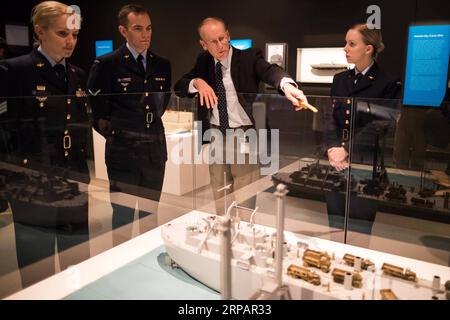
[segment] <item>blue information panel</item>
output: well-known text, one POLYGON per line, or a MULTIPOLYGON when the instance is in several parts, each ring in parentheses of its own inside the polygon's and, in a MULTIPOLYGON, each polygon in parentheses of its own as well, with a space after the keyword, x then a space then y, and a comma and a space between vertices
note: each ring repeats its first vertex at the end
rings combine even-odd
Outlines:
POLYGON ((410 26, 408 38, 407 62, 406 69, 404 96, 403 105, 439 107, 444 99, 447 86, 448 69, 450 50, 449 40, 450 32, 450 25, 430 25, 426 26, 410 26))
POLYGON ((241 50, 244 50, 252 47, 252 40, 250 39, 233 39, 235 40, 230 40, 230 44, 234 47, 241 50))
POLYGON ((109 53, 113 51, 113 41, 111 40, 102 40, 100 41, 96 41, 95 44, 96 53, 96 57, 109 53))

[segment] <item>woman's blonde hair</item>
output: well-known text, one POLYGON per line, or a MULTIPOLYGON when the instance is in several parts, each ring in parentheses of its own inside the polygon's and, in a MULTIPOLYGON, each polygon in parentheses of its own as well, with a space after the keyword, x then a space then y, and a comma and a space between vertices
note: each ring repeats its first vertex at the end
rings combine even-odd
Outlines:
MULTIPOLYGON (((32 9, 31 18, 31 22, 33 26, 39 25, 41 28, 46 29, 54 22, 54 20, 63 15, 67 15, 70 16, 76 13, 73 9, 72 11, 69 6, 60 2, 56 1, 43 1, 37 5, 32 9)), ((35 39, 38 41, 37 35, 35 35, 35 39)))
POLYGON ((385 48, 384 44, 382 40, 382 35, 380 30, 379 29, 371 28, 366 24, 357 24, 350 28, 352 30, 357 30, 362 35, 364 43, 367 45, 372 45, 374 50, 373 51, 372 56, 375 60, 377 58, 378 54, 382 52, 385 48))

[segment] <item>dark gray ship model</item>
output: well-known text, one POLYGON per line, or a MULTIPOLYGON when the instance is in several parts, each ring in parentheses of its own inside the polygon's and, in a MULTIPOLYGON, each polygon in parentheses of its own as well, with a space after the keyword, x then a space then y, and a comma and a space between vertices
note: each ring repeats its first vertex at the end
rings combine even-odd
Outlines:
POLYGON ((6 200, 10 204, 14 217, 14 221, 25 224, 46 227, 51 227, 66 226, 68 221, 73 225, 77 225, 77 219, 80 219, 80 225, 85 219, 85 215, 79 212, 87 213, 88 207, 88 197, 86 192, 80 192, 78 183, 69 181, 65 175, 57 176, 50 173, 45 173, 27 170, 18 171, 6 169, 0 169, 0 198, 6 200))
POLYGON ((275 186, 281 183, 285 184, 290 191, 288 195, 314 200, 326 202, 332 194, 335 200, 340 195, 341 208, 345 208, 346 195, 350 195, 350 210, 358 210, 358 216, 361 211, 378 211, 441 222, 450 223, 449 196, 447 191, 442 198, 434 195, 438 187, 424 177, 426 172, 422 172, 418 185, 408 185, 389 180, 395 178, 395 174, 388 174, 384 168, 379 166, 374 166, 371 176, 367 177, 367 171, 364 176, 361 169, 350 169, 351 174, 337 171, 331 166, 322 164, 318 161, 304 166, 297 171, 290 173, 276 173, 271 177, 275 186))

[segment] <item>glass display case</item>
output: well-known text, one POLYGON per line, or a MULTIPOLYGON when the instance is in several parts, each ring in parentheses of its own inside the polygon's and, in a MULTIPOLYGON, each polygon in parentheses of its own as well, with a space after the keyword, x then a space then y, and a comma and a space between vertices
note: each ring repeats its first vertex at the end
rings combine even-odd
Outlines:
MULTIPOLYGON (((163 234, 171 223, 194 220, 203 229, 210 216, 232 217, 242 224, 241 235, 251 226, 258 226, 251 239, 259 230, 273 236, 280 206, 277 188, 281 183, 288 189, 283 198, 286 257, 297 262, 298 267, 283 266, 283 279, 299 278, 301 290, 291 292, 291 298, 326 299, 330 298, 379 299, 390 294, 379 290, 390 289, 401 299, 419 297, 400 294, 410 286, 430 287, 419 299, 445 299, 444 283, 450 279, 449 174, 450 146, 449 102, 444 102, 440 109, 416 109, 403 106, 400 100, 380 100, 308 96, 308 102, 319 110, 316 114, 308 110, 295 111, 290 102, 280 95, 241 93, 239 97, 252 97, 254 127, 230 131, 228 137, 220 137, 197 121, 200 108, 195 99, 182 99, 172 93, 154 94, 155 101, 170 95, 167 108, 127 130, 111 130, 108 135, 101 135, 94 124, 88 101, 84 102, 86 117, 71 117, 63 124, 46 122, 53 111, 45 106, 64 105, 78 97, 10 97, 1 99, 9 104, 32 105, 44 116, 22 118, 18 127, 16 119, 2 116, 0 192, 3 211, 0 216, 1 257, 7 257, 0 262, 0 296, 35 298, 33 288, 56 281, 53 275, 73 277, 73 266, 86 277, 74 288, 49 286, 60 294, 48 293, 51 298, 109 298, 106 293, 95 296, 93 286, 106 277, 118 276, 122 297, 150 299, 215 299, 220 297, 205 280, 201 283, 188 278, 182 264, 169 254, 163 234), (108 169, 118 159, 155 156, 148 144, 145 153, 136 141, 151 142, 154 135, 149 130, 158 117, 165 127, 164 140, 167 158, 161 191, 142 186, 136 181, 119 181, 110 185, 108 169), (378 292, 371 295, 356 290, 338 295, 328 294, 330 288, 347 285, 348 260, 351 256, 372 261, 377 270, 361 271, 363 284, 378 292), (138 290, 120 280, 129 273, 136 279, 154 281, 153 271, 161 278, 161 286, 138 290), (130 138, 129 148, 111 154, 111 142, 130 138), (211 137, 216 142, 223 138, 226 146, 221 163, 217 145, 204 143, 211 137), (341 163, 329 163, 330 148, 340 149, 341 163), (144 264, 150 268, 141 277, 130 265, 144 264), (319 268, 302 264, 308 255, 319 260, 319 268), (320 269, 322 255, 331 261, 330 271, 320 269), (350 111, 338 116, 334 110, 337 104, 347 106, 350 111), (402 289, 389 286, 397 274, 404 285, 402 289), (419 281, 407 282, 407 266, 419 281), (439 287, 432 292, 434 275, 441 277, 439 287), (92 268, 104 270, 96 277, 86 275, 92 268), (317 274, 323 279, 319 287, 314 282, 317 274), (181 288, 197 293, 183 295, 181 288), (155 200, 154 192, 160 192, 159 201, 155 200), (173 269, 174 261, 182 268, 173 269), (112 218, 113 210, 120 213, 112 218)), ((240 270, 252 270, 255 260, 232 253, 233 263, 240 263, 240 270)), ((266 277, 273 278, 274 265, 265 261, 266 277)), ((206 235, 203 241, 199 234, 199 244, 213 245, 206 235)), ((209 267, 198 265, 198 271, 206 273, 209 267)), ((231 285, 239 285, 235 278, 231 285)))

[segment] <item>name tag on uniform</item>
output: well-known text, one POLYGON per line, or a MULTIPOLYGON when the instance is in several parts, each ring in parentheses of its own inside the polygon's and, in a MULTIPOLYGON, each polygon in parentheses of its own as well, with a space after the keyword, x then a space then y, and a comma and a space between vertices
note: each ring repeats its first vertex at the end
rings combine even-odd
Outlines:
POLYGON ((130 82, 132 81, 131 77, 127 77, 125 78, 119 78, 118 77, 117 82, 121 83, 126 82, 130 82))
POLYGON ((46 95, 47 95, 46 90, 46 86, 44 85, 36 85, 36 90, 34 90, 33 89, 32 94, 36 96, 36 99, 38 99, 40 103, 40 106, 43 107, 43 104, 47 98, 46 95))

